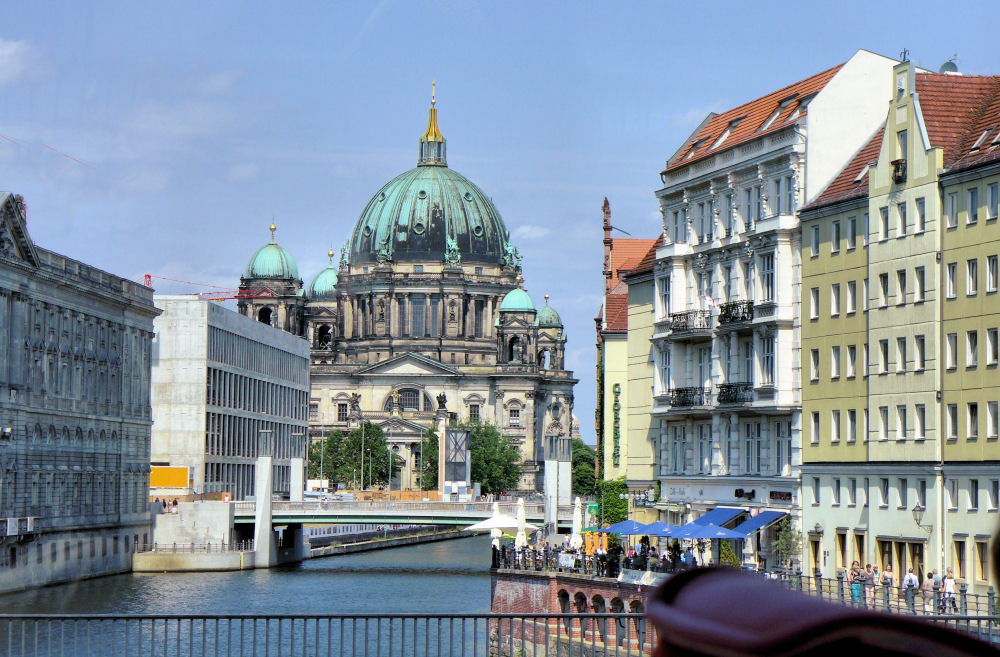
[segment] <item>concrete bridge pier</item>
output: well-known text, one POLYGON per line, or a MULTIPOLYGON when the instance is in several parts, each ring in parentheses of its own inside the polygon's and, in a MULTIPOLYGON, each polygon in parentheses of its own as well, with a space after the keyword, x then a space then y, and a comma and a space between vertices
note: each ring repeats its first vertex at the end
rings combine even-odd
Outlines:
POLYGON ((272 458, 269 454, 265 455, 261 454, 257 459, 255 470, 255 527, 254 536, 255 568, 267 568, 275 565, 274 558, 277 554, 277 540, 272 525, 272 458))

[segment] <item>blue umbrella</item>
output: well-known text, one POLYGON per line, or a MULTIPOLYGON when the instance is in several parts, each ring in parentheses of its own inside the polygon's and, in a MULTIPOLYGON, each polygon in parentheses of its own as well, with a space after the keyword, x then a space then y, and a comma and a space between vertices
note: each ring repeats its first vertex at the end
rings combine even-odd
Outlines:
POLYGON ((743 534, 724 528, 709 524, 703 525, 695 523, 691 523, 675 529, 677 531, 671 535, 675 538, 702 539, 727 539, 731 540, 747 538, 743 534))
POLYGON ((627 520, 599 529, 598 532, 603 533, 611 533, 621 535, 643 535, 647 534, 647 526, 632 520, 627 520))
POLYGON ((659 537, 671 537, 678 529, 678 527, 667 524, 661 521, 654 521, 646 526, 646 534, 650 536, 659 537))

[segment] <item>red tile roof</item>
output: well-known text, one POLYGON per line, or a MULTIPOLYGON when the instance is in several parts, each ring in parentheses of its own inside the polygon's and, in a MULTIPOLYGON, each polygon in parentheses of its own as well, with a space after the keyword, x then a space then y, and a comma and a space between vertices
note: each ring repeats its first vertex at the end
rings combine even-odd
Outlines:
POLYGON ((710 114, 705 124, 682 148, 668 164, 663 173, 677 169, 716 153, 724 151, 764 135, 775 132, 787 126, 794 115, 796 121, 806 115, 806 106, 800 106, 803 100, 820 91, 841 68, 841 64, 720 114, 710 114), (716 142, 732 122, 739 120, 725 140, 716 147, 716 142), (760 129, 780 106, 781 112, 764 130, 760 129), (781 107, 782 102, 786 102, 785 106, 781 107))
POLYGON ((859 151, 814 201, 802 209, 804 211, 848 200, 867 197, 869 190, 869 179, 867 172, 869 164, 878 160, 884 133, 884 124, 868 142, 859 151), (864 171, 865 175, 859 175, 864 171))
POLYGON ((610 264, 611 277, 609 289, 614 289, 619 281, 619 273, 630 270, 641 260, 655 240, 649 239, 625 238, 616 238, 611 241, 610 264))
POLYGON ((948 168, 968 156, 973 143, 982 131, 975 128, 992 120, 992 125, 999 123, 996 110, 990 118, 987 110, 996 99, 1000 76, 972 76, 917 72, 916 77, 916 90, 919 95, 921 111, 932 147, 944 148, 944 166, 948 168))
POLYGON ((652 242, 651 246, 634 268, 626 274, 631 275, 645 273, 652 271, 656 256, 656 252, 659 247, 663 245, 665 237, 661 234, 656 240, 652 242))
POLYGON ((628 294, 610 294, 606 296, 605 309, 605 320, 603 332, 608 333, 616 333, 627 332, 628 324, 628 294))

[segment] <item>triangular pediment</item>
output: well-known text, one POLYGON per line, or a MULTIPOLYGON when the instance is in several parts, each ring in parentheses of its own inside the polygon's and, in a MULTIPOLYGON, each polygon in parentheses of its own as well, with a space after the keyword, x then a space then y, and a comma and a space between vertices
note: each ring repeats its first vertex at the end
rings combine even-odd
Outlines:
POLYGON ((427 427, 407 419, 400 417, 391 417, 378 423, 378 425, 388 437, 391 431, 397 435, 413 435, 411 434, 421 435, 426 431, 427 427))
POLYGON ((522 318, 509 318, 503 325, 504 329, 508 329, 512 327, 517 328, 526 328, 534 326, 534 322, 526 320, 522 318))
POLYGON ((355 372, 355 376, 441 376, 463 376, 462 372, 459 370, 422 355, 411 352, 407 352, 378 363, 361 368, 355 372))
POLYGON ((38 267, 38 256, 34 245, 27 230, 25 219, 23 200, 19 196, 6 192, 0 192, 0 258, 22 262, 38 267))

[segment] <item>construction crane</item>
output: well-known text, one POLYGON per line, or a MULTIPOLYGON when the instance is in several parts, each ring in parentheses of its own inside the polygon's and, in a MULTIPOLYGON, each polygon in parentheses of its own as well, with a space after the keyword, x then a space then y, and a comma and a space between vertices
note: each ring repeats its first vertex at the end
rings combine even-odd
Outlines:
POLYGON ((260 288, 243 290, 226 288, 219 286, 176 279, 147 273, 143 277, 143 284, 147 287, 152 287, 153 279, 162 280, 205 288, 217 288, 217 290, 187 293, 181 293, 185 295, 196 296, 200 299, 215 301, 232 300, 238 300, 273 297, 277 296, 274 291, 268 288, 260 288))

